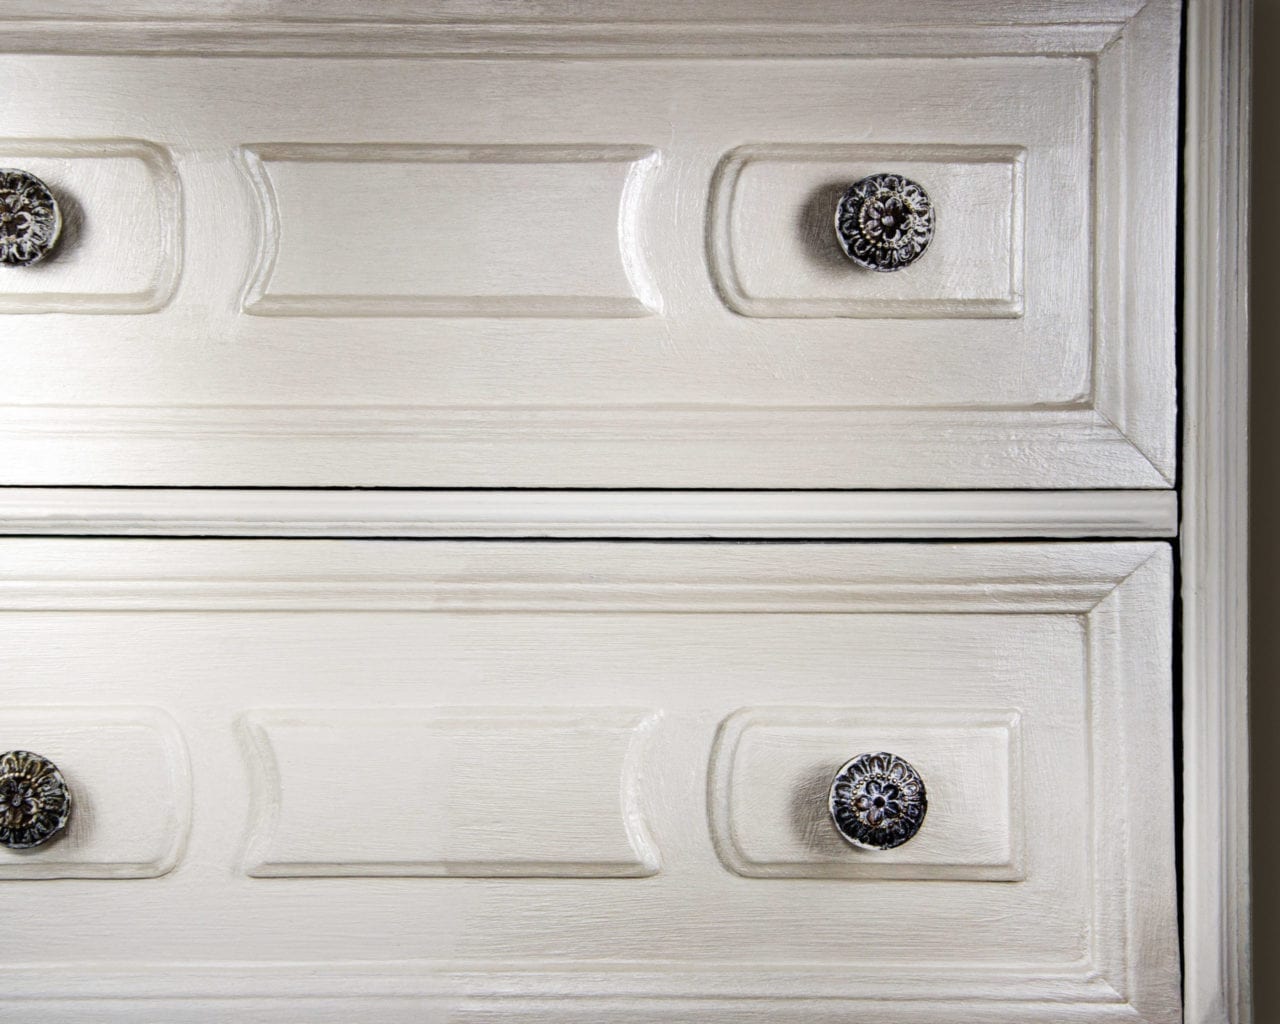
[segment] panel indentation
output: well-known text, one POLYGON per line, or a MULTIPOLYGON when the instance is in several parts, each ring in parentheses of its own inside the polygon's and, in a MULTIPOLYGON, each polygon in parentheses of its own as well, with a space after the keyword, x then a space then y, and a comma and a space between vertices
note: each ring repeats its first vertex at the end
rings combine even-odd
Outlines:
POLYGON ((643 265, 638 223, 644 181, 658 154, 642 146, 491 146, 275 144, 246 147, 242 151, 262 204, 263 234, 259 263, 245 293, 244 311, 262 316, 633 317, 652 314, 660 305, 643 265))
POLYGON ((72 798, 72 813, 65 832, 46 845, 27 851, 0 850, 0 879, 69 878, 149 878, 165 874, 177 864, 189 830, 191 797, 190 772, 186 748, 174 721, 158 709, 126 707, 7 707, 0 719, 0 750, 30 749, 52 760, 63 774, 72 798))
POLYGON ((1012 147, 787 144, 744 146, 729 153, 719 166, 713 186, 710 255, 718 289, 731 308, 744 315, 758 317, 950 318, 1021 316, 1023 301, 1023 149, 1012 147), (848 186, 869 174, 900 173, 925 186, 936 210, 936 229, 927 253, 910 267, 886 275, 861 270, 841 253, 832 223, 839 198, 848 186))
POLYGON ((334 710, 254 711, 242 722, 255 762, 255 810, 245 868, 253 876, 639 877, 656 873, 659 860, 641 819, 639 800, 641 744, 654 718, 641 712, 601 710, 551 713, 403 710, 334 710))
POLYGON ((722 723, 714 755, 710 797, 713 836, 721 858, 729 869, 747 877, 855 879, 1014 880, 1023 879, 1017 711, 961 712, 875 709, 753 708, 737 712, 722 723), (907 759, 921 775, 928 790, 929 812, 917 836, 896 849, 870 852, 854 848, 839 837, 828 816, 827 795, 835 771, 852 756, 886 749, 907 759))
POLYGON ((21 168, 40 177, 50 188, 62 209, 63 227, 58 243, 40 263, 0 275, 0 313, 149 313, 167 304, 177 283, 181 265, 181 206, 179 181, 169 153, 155 144, 131 139, 0 139, 0 166, 21 168))

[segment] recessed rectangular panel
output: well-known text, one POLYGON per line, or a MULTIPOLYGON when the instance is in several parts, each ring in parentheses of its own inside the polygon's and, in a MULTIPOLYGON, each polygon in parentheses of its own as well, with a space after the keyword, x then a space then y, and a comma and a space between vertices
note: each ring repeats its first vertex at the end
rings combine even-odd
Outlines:
POLYGON ((245 869, 254 876, 516 876, 570 877, 645 876, 658 871, 657 854, 648 838, 635 803, 640 743, 650 721, 643 713, 598 711, 570 712, 436 712, 406 709, 391 711, 339 711, 252 712, 242 722, 259 769, 255 782, 256 811, 245 869))
POLYGON ((725 720, 719 732, 713 766, 710 813, 717 850, 727 867, 743 876, 769 878, 989 880, 1017 881, 1023 878, 1017 711, 965 712, 899 709, 759 708, 741 710, 725 720), (926 786, 927 812, 918 834, 893 850, 868 851, 855 848, 840 837, 827 814, 824 800, 836 768, 855 756, 884 750, 901 756, 917 770, 926 786))
POLYGON ((516 316, 623 317, 648 315, 657 303, 636 247, 634 220, 643 176, 657 156, 644 146, 596 146, 269 145, 248 147, 244 153, 263 205, 263 252, 245 301, 246 311, 261 316, 516 316))
POLYGON ((713 229, 710 253, 719 290, 732 309, 747 316, 901 318, 1012 317, 1021 315, 1023 266, 1023 150, 1012 147, 794 144, 745 146, 728 153, 718 170, 713 195, 713 229), (834 215, 844 190, 863 177, 888 171, 908 178, 922 186, 933 204, 937 227, 922 256, 899 271, 879 274, 859 267, 843 254, 835 242, 834 215))
POLYGON ((52 761, 64 777, 72 807, 65 830, 39 846, 23 850, 0 849, 0 879, 151 878, 165 874, 176 866, 187 839, 191 813, 191 780, 185 744, 175 722, 166 713, 147 707, 39 706, 6 705, 0 717, 0 751, 27 749, 52 761))
POLYGON ((30 266, 0 268, 0 313, 151 313, 168 303, 181 271, 181 198, 179 181, 169 152, 159 145, 132 139, 65 138, 61 139, 0 139, 0 167, 18 168, 39 177, 50 190, 58 204, 62 220, 61 233, 47 256, 30 266))

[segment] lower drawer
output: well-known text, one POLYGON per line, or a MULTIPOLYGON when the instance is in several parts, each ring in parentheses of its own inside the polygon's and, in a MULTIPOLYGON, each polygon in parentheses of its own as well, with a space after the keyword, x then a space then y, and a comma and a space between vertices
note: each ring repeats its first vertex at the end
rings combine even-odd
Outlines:
POLYGON ((322 1021, 863 1021, 1174 1021, 1179 1020, 1171 716, 1171 558, 1167 544, 831 544, 8 540, 0 573, 0 750, 34 750, 60 767, 73 803, 66 831, 30 850, 0 849, 0 918, 11 924, 0 976, 5 1003, 53 1020, 202 1021, 299 1019, 322 1021), (836 770, 861 754, 886 754, 860 763, 833 791, 836 770))

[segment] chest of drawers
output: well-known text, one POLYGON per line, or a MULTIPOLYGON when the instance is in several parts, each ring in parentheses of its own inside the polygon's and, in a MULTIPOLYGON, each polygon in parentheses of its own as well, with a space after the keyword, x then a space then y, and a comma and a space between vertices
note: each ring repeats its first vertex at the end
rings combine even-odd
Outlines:
POLYGON ((77 0, 19 1, 0 14, 0 260, 0 312, 0 918, 12 922, 0 967, 1 1011, 57 1021, 769 1022, 1249 1024, 1242 756, 1239 338, 1227 281, 1239 255, 1236 57, 1247 34, 1234 4, 1169 0, 838 2, 506 2, 227 4, 140 0, 108 13, 77 0), (1205 151, 1179 155, 1180 122, 1205 151))

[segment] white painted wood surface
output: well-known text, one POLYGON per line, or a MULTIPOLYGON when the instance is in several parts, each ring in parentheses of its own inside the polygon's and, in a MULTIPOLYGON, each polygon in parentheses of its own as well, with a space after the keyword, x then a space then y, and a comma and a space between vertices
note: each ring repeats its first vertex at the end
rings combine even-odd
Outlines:
POLYGON ((0 314, 148 314, 163 308, 173 296, 182 264, 181 212, 182 197, 177 171, 167 150, 155 144, 126 139, 87 138, 59 140, 4 140, 2 163, 33 173, 55 190, 62 207, 63 231, 53 255, 31 267, 0 276, 0 314), (107 198, 85 210, 74 193, 81 192, 84 198, 107 198))
POLYGON ((178 183, 178 207, 126 188, 127 203, 155 207, 182 251, 131 238, 114 274, 154 259, 179 283, 163 310, 96 315, 116 285, 101 282, 102 259, 78 286, 76 245, 36 275, 6 269, 15 289, 52 274, 87 305, 68 316, 7 315, 0 357, 0 483, 31 485, 1025 488, 1168 488, 1174 478, 1174 253, 1178 12, 1175 0, 1057 6, 927 2, 889 16, 877 5, 734 3, 700 10, 542 7, 400 8, 398 31, 358 13, 325 22, 314 7, 208 11, 174 2, 163 22, 144 24, 154 5, 134 5, 88 22, 19 2, 0 13, 7 49, 0 75, 7 104, 0 163, 59 160, 52 184, 80 208, 87 238, 121 202, 93 147, 154 146, 178 183), (821 209, 840 182, 900 161, 940 198, 939 239, 926 259, 895 275, 874 275, 840 264, 821 209), (226 56, 148 56, 185 47, 226 56), (315 59, 270 60, 304 46, 315 59), (339 23, 351 49, 333 57, 339 23), (421 60, 388 60, 417 45, 421 60))
MULTIPOLYGON (((1153 489, 1146 494, 1118 490, 1058 495, 1006 492, 739 494, 0 490, 0 532, 379 536, 959 537, 1169 536, 1176 526, 1172 493, 1158 491, 1172 481, 1171 241, 1139 230, 1153 201, 1171 232, 1172 158, 1152 163, 1150 154, 1171 147, 1174 4, 1059 0, 982 2, 982 20, 972 4, 930 2, 884 9, 861 1, 805 0, 788 8, 785 24, 755 0, 719 0, 714 6, 655 0, 638 13, 630 4, 546 2, 536 12, 496 0, 391 1, 373 12, 331 0, 235 10, 194 0, 131 0, 108 11, 84 0, 14 0, 1 13, 7 55, 0 60, 0 85, 10 89, 26 69, 86 112, 72 131, 45 130, 60 115, 45 108, 8 135, 8 159, 69 183, 77 199, 117 190, 109 175, 63 155, 135 144, 114 126, 95 135, 90 122, 139 123, 158 91, 129 108, 127 76, 63 74, 61 68, 135 67, 140 82, 163 64, 137 55, 241 57, 255 82, 266 57, 512 57, 508 67, 642 58, 688 83, 708 57, 900 60, 895 66, 954 66, 956 57, 993 70, 1048 61, 1091 67, 1098 207, 1084 232, 1093 238, 1097 344, 1084 406, 995 412, 984 403, 926 411, 770 404, 708 415, 705 409, 624 406, 597 414, 519 406, 519 395, 501 394, 506 405, 425 406, 414 388, 429 377, 428 388, 455 385, 459 362, 438 360, 441 350, 479 363, 487 345, 492 368, 511 356, 511 336, 543 316, 521 318, 520 328, 503 327, 526 301, 489 317, 470 317, 442 343, 400 331, 454 317, 456 295, 437 296, 407 276, 408 294, 366 294, 357 303, 312 267, 311 278, 328 304, 333 333, 317 347, 309 325, 279 342, 297 316, 253 316, 270 211, 246 170, 242 181, 227 171, 257 145, 286 147, 351 139, 347 112, 365 104, 334 103, 322 124, 345 126, 342 135, 264 133, 219 147, 168 120, 134 136, 156 143, 172 162, 181 216, 165 212, 164 186, 128 190, 139 217, 118 204, 96 221, 142 228, 159 217, 162 236, 201 241, 197 251, 163 243, 159 251, 172 274, 151 274, 155 250, 131 245, 104 277, 91 235, 48 265, 42 293, 6 280, 1 299, 27 311, 69 304, 77 315, 6 317, 0 364, 14 386, 0 415, 0 481, 45 483, 650 483, 670 486, 1111 486, 1153 489), (129 312, 131 305, 164 304, 181 267, 181 286, 160 313, 129 312), (389 361, 408 372, 384 381, 369 366, 389 361), (1164 181, 1133 192, 1135 167, 1164 181), (470 331, 484 336, 476 355, 455 342, 470 331), (254 402, 235 404, 237 389, 248 387, 254 402)), ((1184 362, 1189 392, 1180 478, 1184 486, 1185 1019, 1195 1024, 1249 1024, 1244 545, 1244 124, 1247 120, 1248 3, 1190 0, 1184 362)), ((489 973, 486 993, 456 999, 474 981, 465 963, 423 973, 400 969, 407 960, 326 965, 323 986, 305 969, 210 960, 173 976, 119 958, 82 973, 84 1002, 50 976, 10 971, 21 990, 59 997, 40 1004, 55 1019, 279 1021, 284 996, 290 1013, 314 1022, 355 1020, 376 1000, 378 1020, 672 1021, 785 1022, 851 1019, 847 1003, 806 997, 829 983, 823 971, 741 998, 728 984, 711 1003, 675 998, 707 986, 709 973, 627 974, 647 998, 616 993, 617 974, 584 968, 571 978, 536 972, 489 973), (92 995, 150 994, 117 1004, 92 995)), ((169 619, 200 615, 198 608, 223 608, 233 618, 248 592, 282 609, 392 608, 491 610, 482 585, 451 591, 428 582, 363 578, 355 564, 342 566, 340 586, 284 565, 283 578, 248 587, 214 571, 203 584, 122 557, 113 578, 92 582, 52 567, 50 578, 7 588, 7 600, 44 622, 44 611, 114 607, 136 625, 134 641, 168 643, 169 619), (133 610, 187 610, 134 618, 133 610)), ((840 387, 829 362, 814 361, 816 384, 799 373, 814 346, 760 317, 741 327, 749 358, 732 369, 737 385, 754 375, 782 394, 840 387)), ((651 147, 661 156, 681 136, 423 137, 421 132, 374 133, 356 138, 363 147, 562 145, 651 147)), ((826 610, 837 591, 844 611, 877 607, 866 594, 783 578, 780 570, 765 598, 718 578, 704 593, 721 595, 737 609, 826 610)), ((920 579, 891 610, 942 608, 957 599, 967 611, 1002 613, 1008 600, 1058 615, 1008 578, 980 597, 964 593, 943 566, 932 583, 920 579)), ((1043 987, 1030 1011, 1026 1002, 983 1003, 983 1020, 1088 1019, 1127 1012, 1104 1002, 1081 1009, 1061 978, 1040 972, 1043 987)), ((642 316, 614 320, 620 293, 606 295, 609 328, 624 333, 680 325, 682 291, 716 286, 711 265, 693 266, 679 293, 657 288, 640 304, 642 316)), ((673 600, 673 588, 649 578, 623 601, 615 588, 579 581, 604 615, 673 600)), ((932 1024, 956 1015, 933 1000, 906 1004, 889 994, 858 1002, 857 1014, 932 1024)), ((871 308, 791 266, 786 280, 841 313, 844 331, 871 308)), ((741 137, 733 145, 817 145, 826 152, 900 143, 898 137, 741 137)), ((1023 317, 970 293, 967 307, 953 303, 947 331, 1023 317), (964 308, 993 316, 962 324, 964 308)), ((291 85, 277 86, 273 112, 249 98, 220 96, 224 109, 254 109, 249 123, 287 122, 291 85)), ((170 877, 129 884, 166 887, 203 869, 214 886, 245 865, 194 857, 170 877)), ((956 386, 983 368, 997 391, 1009 365, 963 368, 958 380, 928 379, 933 367, 898 382, 906 389, 956 386)), ((295 908, 332 898, 322 887, 353 879, 260 879, 250 884, 300 886, 295 908)), ((1132 972, 1168 949, 1141 929, 1126 953, 1132 972)), ((741 879, 743 885, 884 885, 883 881, 741 879)), ((686 392, 722 379, 695 380, 688 349, 662 356, 691 371, 675 383, 686 392)), ((601 244, 611 259, 640 243, 620 230, 601 244)), ((670 861, 656 878, 570 884, 647 887, 666 883, 670 861)), ((752 257, 784 265, 796 235, 752 257)), ((78 638, 57 651, 57 665, 79 664, 78 638)), ((651 279, 586 268, 610 285, 651 279)), ((1054 577, 1054 596, 1097 592, 1054 577)), ((67 883, 98 900, 111 881, 67 883)), ((918 144, 973 146, 965 131, 918 144)), ((558 266, 534 264, 519 270, 554 282, 558 266)), ((181 900, 161 908, 165 896, 143 896, 157 921, 181 900)), ((521 587, 500 585, 496 600, 518 606, 521 587)), ((600 373, 573 368, 584 389, 600 386, 600 373)), ((0 884, 0 899, 46 882, 0 884)), ((260 656, 282 672, 292 648, 260 656)), ((234 659, 211 643, 202 649, 212 664, 234 659)), ((87 943, 105 935, 100 921, 80 929, 87 943)), ((454 879, 418 879, 416 885, 473 885, 454 879)), ((571 603, 574 584, 548 592, 571 603)), ((883 378, 857 382, 865 392, 880 389, 883 378)), ((19 629, 20 646, 45 628, 19 629)), ((1031 368, 1020 386, 1045 383, 1031 368)))
MULTIPOLYGON (((1064 261, 1027 244, 1023 149, 991 146, 912 146, 900 145, 759 145, 736 148, 723 159, 712 186, 712 232, 709 242, 715 284, 732 309, 748 317, 906 319, 1000 318, 1024 316, 1023 264, 1029 255, 1043 267, 1064 261), (828 245, 835 208, 850 183, 889 168, 923 185, 947 222, 929 244, 927 273, 851 274, 847 256, 828 245)), ((1059 306, 1061 297, 1033 298, 1032 306, 1059 306)), ((1054 275, 1037 275, 1037 280, 1049 287, 1054 275)))
POLYGON ((1182 631, 1184 831, 1183 893, 1186 1013, 1188 1024, 1249 1024, 1253 1023, 1249 822, 1248 599, 1249 338, 1248 333, 1252 0, 1190 0, 1187 13, 1185 248, 1187 254, 1183 333, 1182 631))
POLYGON ((258 266, 244 298, 243 313, 286 317, 487 317, 613 318, 651 315, 657 302, 637 242, 645 177, 659 159, 656 150, 638 146, 438 145, 303 144, 247 147, 241 154, 258 192, 264 231, 258 266), (341 197, 356 197, 360 207, 335 221, 332 203, 343 204, 341 197))
POLYGON ((65 706, 56 690, 48 694, 49 706, 6 704, 0 719, 0 750, 29 749, 51 759, 60 770, 72 795, 73 812, 65 833, 46 849, 17 851, 0 848, 0 880, 78 878, 119 879, 158 877, 173 869, 183 853, 191 818, 191 784, 187 753, 175 721, 156 708, 128 707, 127 701, 95 706, 86 691, 84 706, 65 706))
POLYGON ((908 707, 862 709, 765 707, 743 709, 726 719, 717 735, 711 778, 710 809, 713 839, 724 865, 746 877, 781 878, 919 879, 1024 881, 1021 762, 1018 711, 950 711, 908 707), (830 788, 833 766, 849 760, 851 751, 874 752, 883 749, 905 758, 926 780, 928 808, 922 830, 904 846, 865 857, 850 857, 846 842, 824 821, 810 820, 807 828, 797 828, 797 818, 830 788))
POLYGON ((285 711, 252 711, 239 724, 254 755, 253 791, 255 811, 243 870, 254 877, 354 876, 535 877, 642 877, 658 873, 658 856, 642 822, 638 802, 645 757, 641 744, 653 723, 652 715, 603 709, 500 712, 466 709, 420 713, 400 709, 367 711, 296 709, 285 711), (350 826, 335 829, 333 815, 336 808, 351 808, 350 826))
MULTIPOLYGON (((141 883, 81 880, 0 884, 4 920, 42 920, 0 964, 6 1010, 59 1019, 91 1019, 187 1021, 236 1018, 405 1019, 411 999, 424 1020, 863 1020, 871 1013, 919 1024, 967 1018, 1029 1022, 1142 1020, 1170 1024, 1180 1019, 1173 858, 1170 548, 1159 542, 982 545, 104 540, 6 539, 0 573, 0 662, 8 705, 145 704, 171 715, 190 753, 193 816, 185 856, 168 875, 141 883), (716 850, 712 750, 740 709, 803 708, 858 746, 877 733, 907 743, 932 773, 957 770, 969 715, 1018 717, 1008 773, 977 761, 975 784, 1021 847, 1020 881, 901 877, 840 877, 825 843, 813 856, 827 878, 748 878, 727 869, 716 850), (526 709, 530 725, 564 713, 582 723, 581 743, 554 745, 573 784, 539 791, 536 771, 511 790, 524 805, 490 817, 466 803, 443 812, 429 759, 465 756, 426 726, 419 748, 407 736, 418 723, 489 718, 526 709), (448 835, 464 838, 458 872, 559 843, 534 878, 386 877, 416 838, 434 865, 448 835), (582 863, 617 857, 619 799, 652 842, 658 873, 646 878, 582 878, 582 863), (272 743, 283 771, 265 774, 242 729, 255 723, 323 722, 332 742, 272 743), (613 707, 653 720, 627 771, 594 740, 613 707), (281 865, 342 863, 348 877, 249 877, 255 841, 281 865), (266 831, 254 790, 282 801, 274 832, 266 831), (580 827, 587 807, 601 814, 599 833, 580 827), (559 859, 576 844, 581 861, 559 859)), ((827 805, 797 789, 788 821, 777 820, 777 793, 760 793, 761 834, 771 849, 822 830, 827 805)), ((930 829, 962 829, 974 799, 963 778, 933 779, 930 829)), ((748 788, 793 785, 785 766, 740 777, 748 788)), ((486 742, 473 751, 496 772, 521 770, 486 742)), ((924 849, 964 851, 964 839, 939 833, 924 849)), ((873 864, 876 855, 847 848, 843 864, 873 864)), ((460 793, 489 790, 470 773, 460 793)))
POLYGON ((851 539, 884 538, 1048 537, 1063 538, 1176 536, 1177 496, 1173 491, 1023 492, 800 492, 358 491, 0 488, 0 535, 272 536, 277 537, 556 537, 851 539))
POLYGON ((1144 5, 1145 0, 970 0, 925 0, 887 12, 876 0, 806 0, 790 5, 785 21, 769 16, 777 11, 757 0, 727 0, 691 5, 681 0, 655 0, 639 11, 627 0, 600 0, 587 6, 576 0, 540 2, 501 0, 391 0, 370 8, 340 0, 264 0, 250 9, 226 3, 213 7, 204 0, 135 0, 106 10, 94 0, 13 0, 5 7, 10 23, 5 45, 13 52, 124 53, 235 55, 486 55, 497 51, 525 56, 640 55, 659 47, 676 55, 878 56, 907 54, 978 55, 1023 53, 1029 46, 1064 47, 1070 42, 1084 50, 1097 50, 1144 5), (67 33, 66 20, 93 18, 93 33, 67 33))

